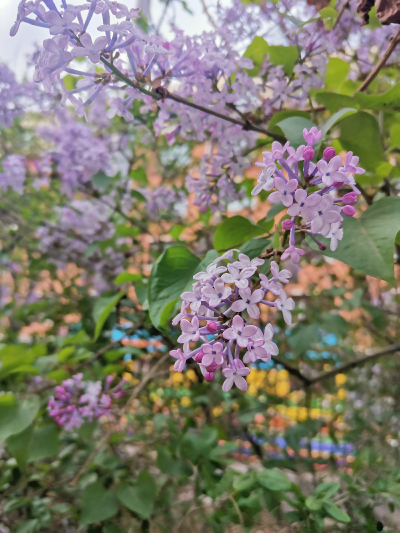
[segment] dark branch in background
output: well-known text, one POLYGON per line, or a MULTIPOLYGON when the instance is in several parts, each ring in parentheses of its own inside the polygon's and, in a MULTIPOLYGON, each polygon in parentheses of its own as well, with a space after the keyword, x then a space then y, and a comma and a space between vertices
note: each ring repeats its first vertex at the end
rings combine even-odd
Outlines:
POLYGON ((155 92, 145 89, 138 84, 135 83, 121 72, 113 65, 107 61, 103 56, 101 59, 102 63, 114 73, 120 80, 125 82, 130 86, 151 97, 157 101, 166 99, 170 99, 176 102, 213 116, 240 126, 246 131, 253 131, 264 134, 280 142, 284 142, 287 140, 284 136, 277 134, 253 124, 249 121, 244 121, 236 119, 227 115, 222 114, 203 106, 201 106, 191 101, 171 93, 165 87, 158 87, 155 92))
POLYGON ((343 4, 338 14, 338 16, 332 28, 332 30, 335 30, 339 23, 341 19, 346 8, 348 8, 349 4, 350 4, 350 0, 346 0, 343 4))
POLYGON ((298 378, 303 383, 306 388, 323 380, 356 367, 366 362, 388 354, 400 351, 400 344, 398 343, 374 351, 370 350, 368 354, 353 360, 329 371, 323 372, 312 378, 308 377, 301 373, 299 369, 293 367, 280 358, 276 357, 273 359, 276 363, 281 365, 292 375, 298 378))

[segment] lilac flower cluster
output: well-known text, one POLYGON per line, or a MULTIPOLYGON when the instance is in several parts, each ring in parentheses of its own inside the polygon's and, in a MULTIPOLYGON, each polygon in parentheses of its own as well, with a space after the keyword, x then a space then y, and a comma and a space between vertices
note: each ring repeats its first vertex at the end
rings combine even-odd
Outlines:
POLYGON ((104 391, 101 382, 89 382, 83 381, 83 374, 76 374, 70 379, 64 380, 60 386, 55 387, 55 395, 50 398, 47 409, 50 416, 54 419, 56 423, 67 431, 73 431, 74 428, 79 428, 86 421, 89 423, 103 416, 107 417, 111 417, 111 409, 113 400, 123 397, 124 393, 122 387, 125 381, 121 380, 114 388, 110 389, 110 385, 114 378, 112 376, 108 376, 105 381, 104 391))
POLYGON ((34 84, 26 83, 18 83, 12 71, 5 64, 0 64, 0 125, 4 127, 11 127, 15 119, 21 116, 26 108, 26 104, 36 100, 37 94, 36 86, 34 84))
POLYGON ((11 189, 21 195, 23 192, 24 184, 26 177, 26 172, 25 157, 17 154, 12 154, 6 157, 0 162, 5 172, 0 172, 0 189, 4 190, 11 189))
POLYGON ((282 260, 289 258, 296 265, 305 252, 295 246, 295 231, 300 231, 309 235, 323 251, 326 246, 317 240, 316 235, 322 235, 330 240, 330 249, 335 252, 339 241, 343 238, 342 215, 350 217, 355 214, 354 205, 360 192, 356 186, 353 174, 363 174, 365 170, 357 166, 360 159, 351 152, 347 153, 343 162, 332 147, 325 148, 322 159, 316 162, 312 161, 316 153, 313 146, 318 145, 323 133, 314 126, 310 130, 304 129, 303 136, 306 144, 294 149, 288 141, 283 147, 279 142, 272 142, 272 151, 263 151, 263 162, 255 164, 262 168, 256 183, 251 195, 258 195, 262 190, 271 191, 275 187, 276 191, 269 194, 268 199, 271 203, 281 202, 288 209, 287 214, 292 218, 282 221, 282 228, 290 232, 289 245, 282 255, 282 260), (337 197, 337 191, 348 185, 352 190, 341 197, 337 197), (302 162, 302 173, 298 164, 302 162))
POLYGON ((247 383, 244 378, 251 372, 245 365, 257 361, 270 361, 271 357, 278 354, 278 347, 273 341, 273 327, 268 323, 263 331, 250 323, 240 315, 245 312, 248 317, 255 320, 260 317, 260 305, 272 307, 282 312, 286 324, 290 325, 292 321, 291 313, 295 305, 293 299, 288 297, 282 285, 288 282, 292 274, 287 270, 280 270, 276 262, 272 261, 270 266, 271 276, 259 273, 259 282, 251 282, 259 266, 264 265, 264 260, 260 258, 251 259, 240 252, 236 261, 232 255, 239 250, 230 250, 211 263, 204 272, 199 272, 193 276, 195 281, 192 291, 187 291, 181 294, 182 303, 180 312, 173 320, 172 325, 180 324, 182 333, 177 340, 184 346, 169 353, 176 359, 174 370, 182 372, 188 359, 192 358, 199 366, 206 381, 212 382, 218 369, 222 370, 225 380, 222 387, 223 391, 228 392, 234 384, 241 390, 247 390, 247 383), (265 299, 268 292, 277 297, 274 302, 265 299), (191 351, 189 343, 198 343, 202 344, 191 351))
POLYGON ((185 193, 183 191, 172 189, 167 189, 164 187, 159 187, 152 191, 145 189, 141 189, 141 191, 145 196, 147 200, 146 208, 148 216, 152 219, 158 219, 162 213, 167 213, 165 214, 176 216, 180 214, 179 205, 185 201, 186 197, 185 193))

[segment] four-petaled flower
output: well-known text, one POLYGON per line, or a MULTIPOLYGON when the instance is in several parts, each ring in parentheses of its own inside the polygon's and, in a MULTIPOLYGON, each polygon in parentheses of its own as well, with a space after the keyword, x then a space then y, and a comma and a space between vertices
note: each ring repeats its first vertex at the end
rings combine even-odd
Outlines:
POLYGON ((330 239, 330 249, 331 251, 335 251, 337 249, 338 243, 343 237, 343 230, 341 227, 341 221, 331 224, 329 231, 323 234, 325 237, 330 239))
POLYGON ((236 340, 238 345, 243 348, 246 348, 249 340, 256 332, 257 328, 251 325, 246 325, 243 319, 239 316, 235 315, 232 321, 232 326, 223 332, 223 337, 228 340, 236 340))
POLYGON ((178 360, 174 363, 174 370, 178 372, 182 372, 185 366, 186 362, 186 357, 184 353, 183 353, 181 349, 178 349, 170 351, 170 355, 176 359, 178 360))
POLYGON ((317 165, 319 171, 323 182, 327 186, 331 186, 333 182, 344 182, 347 178, 347 174, 339 170, 342 164, 341 157, 337 155, 331 159, 329 163, 325 160, 320 160, 317 165))
POLYGON ((247 364, 250 363, 255 363, 257 359, 261 359, 265 360, 269 357, 267 352, 263 346, 264 342, 263 338, 255 340, 249 340, 247 348, 247 351, 243 357, 243 362, 247 364))
POLYGON ((303 135, 305 142, 306 140, 307 145, 311 146, 313 145, 320 140, 323 134, 324 133, 315 126, 314 126, 308 131, 305 127, 303 130, 303 135))
POLYGON ((100 60, 100 52, 102 52, 107 45, 107 37, 98 37, 93 43, 90 34, 85 34, 80 37, 80 41, 82 46, 72 48, 72 54, 76 57, 88 57, 92 63, 98 63, 100 60))
POLYGON ((228 268, 229 272, 222 275, 222 280, 227 283, 234 283, 239 289, 243 289, 249 286, 248 280, 254 273, 256 271, 256 267, 246 268, 241 271, 237 267, 232 264, 228 264, 228 268))
POLYGON ((272 343, 273 333, 273 328, 271 324, 270 323, 266 325, 264 332, 264 342, 263 347, 267 350, 268 354, 272 355, 273 356, 278 355, 279 351, 278 347, 277 346, 273 341, 272 343))
POLYGON ((52 38, 54 39, 47 39, 43 41, 43 45, 45 49, 49 54, 49 55, 46 61, 47 67, 51 69, 56 68, 60 62, 68 63, 73 60, 72 54, 65 49, 69 39, 69 36, 63 36, 52 38))
POLYGON ((268 199, 270 203, 276 203, 281 202, 287 207, 291 206, 293 202, 293 198, 292 193, 297 189, 298 183, 297 179, 293 179, 286 181, 279 177, 275 177, 275 186, 277 190, 269 195, 268 199))
POLYGON ((81 29, 79 24, 72 21, 76 18, 76 14, 72 11, 65 10, 63 17, 62 17, 57 13, 52 10, 46 13, 45 16, 46 21, 50 24, 50 35, 57 35, 62 33, 66 30, 78 31, 81 29))
POLYGON ((239 261, 235 261, 232 265, 241 269, 247 268, 256 267, 263 265, 265 261, 262 259, 257 257, 251 260, 250 260, 248 256, 242 253, 239 253, 238 257, 239 261))
POLYGON ((305 253, 303 249, 297 248, 294 246, 289 246, 282 255, 281 258, 283 260, 287 259, 289 257, 294 264, 298 264, 300 260, 300 256, 303 256, 305 253))
POLYGON ((275 302, 275 308, 282 312, 284 320, 287 325, 292 325, 292 318, 291 311, 295 308, 295 303, 292 298, 288 298, 286 293, 282 290, 280 293, 280 297, 275 302))
POLYGON ((276 295, 279 295, 280 290, 282 290, 282 285, 274 280, 273 279, 269 279, 266 275, 260 273, 261 287, 267 292, 269 291, 276 295))
POLYGON ((190 302, 190 307, 193 313, 197 313, 201 305, 202 295, 202 287, 200 282, 198 282, 193 284, 193 292, 186 291, 180 295, 181 299, 186 302, 190 302))
POLYGON ((232 291, 230 287, 225 286, 224 282, 220 277, 215 281, 213 286, 209 285, 203 288, 203 294, 208 300, 209 305, 213 307, 217 306, 230 295, 232 291))
POLYGON ((202 364, 206 367, 210 366, 214 361, 218 365, 222 365, 224 360, 223 351, 223 345, 221 342, 217 342, 213 345, 207 344, 203 344, 201 349, 204 355, 202 359, 202 364))
POLYGON ((221 371, 226 379, 221 387, 224 392, 228 392, 232 387, 234 383, 237 388, 243 391, 247 391, 247 383, 244 377, 251 373, 249 369, 245 367, 234 370, 228 367, 221 371))
POLYGON ((317 194, 312 194, 307 197, 307 192, 303 189, 298 189, 295 193, 295 199, 297 203, 292 204, 289 208, 287 212, 289 216, 301 216, 305 221, 310 221, 314 218, 315 214, 315 208, 321 201, 321 195, 317 194))
MULTIPOLYGON (((276 166, 273 162, 264 168, 260 173, 257 180, 257 184, 254 188, 251 193, 253 196, 259 194, 263 190, 267 191, 271 190, 274 186, 274 179, 273 175, 276 170, 276 166)), ((259 166, 264 165, 264 163, 259 163, 259 166)))
POLYGON ((191 322, 187 320, 181 320, 180 325, 181 329, 183 333, 178 337, 178 342, 185 344, 189 343, 190 341, 194 342, 198 340, 200 336, 199 325, 199 320, 197 316, 194 316, 191 322))
POLYGON ((246 309, 250 317, 257 319, 260 314, 260 309, 256 304, 263 299, 264 291, 260 289, 258 289, 251 293, 251 289, 248 287, 245 289, 240 289, 239 292, 241 299, 234 302, 231 307, 233 311, 237 312, 241 312, 246 309))
POLYGON ((193 277, 196 280, 203 281, 201 282, 206 282, 208 281, 215 276, 216 276, 221 273, 226 272, 227 268, 223 266, 219 266, 215 263, 212 263, 206 267, 206 272, 203 271, 195 274, 193 277))
POLYGON ((311 224, 311 230, 313 233, 326 232, 330 228, 329 224, 341 221, 340 210, 336 210, 336 206, 333 205, 333 198, 329 195, 324 195, 317 207, 316 211, 316 215, 311 224))
POLYGON ((290 277, 291 279, 292 274, 289 270, 285 269, 279 270, 279 266, 278 265, 275 261, 271 261, 270 268, 274 279, 279 281, 280 282, 284 283, 288 283, 290 277))

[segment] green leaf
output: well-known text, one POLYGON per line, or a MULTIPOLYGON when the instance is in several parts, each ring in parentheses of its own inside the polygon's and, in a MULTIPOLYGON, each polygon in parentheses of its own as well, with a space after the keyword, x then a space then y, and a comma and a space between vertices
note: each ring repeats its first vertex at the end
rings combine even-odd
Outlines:
POLYGON ((243 492, 251 489, 254 488, 257 482, 254 472, 249 472, 251 473, 243 474, 241 475, 236 478, 233 483, 233 490, 243 492))
POLYGON ((190 464, 180 459, 175 459, 165 448, 160 446, 157 451, 157 465, 160 470, 164 473, 172 475, 179 475, 190 476, 193 474, 193 470, 190 464))
POLYGON ((277 124, 287 118, 298 116, 296 117, 302 117, 306 119, 311 119, 311 114, 305 111, 298 110, 292 109, 294 110, 282 110, 275 113, 272 117, 268 125, 268 130, 273 130, 277 124))
POLYGON ((39 396, 33 395, 19 405, 15 403, 8 402, 0 402, 0 442, 5 441, 10 436, 19 433, 28 427, 32 422, 38 413, 40 405, 39 396))
POLYGON ((136 169, 131 169, 129 173, 129 177, 139 183, 147 185, 148 184, 147 175, 145 170, 143 167, 139 167, 136 169))
POLYGON ((338 58, 330 57, 328 61, 325 85, 332 90, 336 92, 340 92, 340 87, 347 77, 349 73, 350 69, 350 64, 347 62, 338 58))
POLYGON ((123 237, 129 237, 134 238, 140 233, 140 229, 137 227, 122 225, 120 225, 116 227, 116 233, 123 237))
POLYGON ((339 139, 340 143, 345 150, 352 151, 355 155, 360 157, 360 166, 372 171, 380 164, 385 161, 383 151, 379 127, 375 118, 371 115, 365 112, 357 112, 343 119, 341 123, 341 134, 339 139))
MULTIPOLYGON (((346 107, 346 108, 340 110, 333 114, 322 127, 321 129, 323 133, 323 135, 320 142, 323 142, 322 141, 327 133, 332 127, 345 118, 357 112, 357 110, 353 108, 346 107)), ((317 149, 314 150, 317 152, 317 149)))
POLYGON ((152 269, 149 281, 148 292, 148 296, 150 315, 151 320, 156 328, 165 328, 166 324, 165 314, 162 319, 163 311, 167 305, 177 300, 185 288, 192 278, 201 261, 198 257, 193 254, 183 246, 174 246, 167 249, 157 260, 152 269))
POLYGON ((5 440, 9 452, 13 455, 17 462, 19 469, 23 470, 28 460, 29 451, 32 438, 33 434, 33 425, 29 425, 29 426, 19 433, 10 436, 5 440))
POLYGON ((111 178, 104 173, 104 172, 100 171, 92 177, 92 180, 95 187, 101 191, 104 192, 112 182, 111 178))
MULTIPOLYGON (((322 254, 335 258, 363 273, 386 281, 395 284, 393 262, 394 243, 397 233, 400 229, 400 197, 393 196, 380 199, 369 207, 359 218, 344 218, 343 223, 344 236, 335 252, 331 252, 329 248, 329 241, 321 237, 317 237, 327 245, 327 249, 322 254)), ((308 237, 306 237, 308 244, 317 251, 318 249, 314 242, 308 237)))
POLYGON ((152 513, 157 492, 157 486, 151 474, 145 470, 142 470, 136 480, 135 485, 130 484, 123 482, 118 485, 116 492, 120 502, 143 519, 148 519, 152 513))
POLYGON ((112 517, 118 512, 118 504, 116 496, 114 492, 105 489, 99 481, 88 485, 85 488, 82 495, 81 506, 81 524, 86 525, 103 521, 112 517))
POLYGON ((173 239, 178 240, 180 236, 180 235, 185 228, 185 226, 181 225, 174 225, 169 232, 173 239))
POLYGON ((26 521, 20 522, 16 527, 15 532, 18 533, 34 533, 38 531, 40 526, 39 519, 34 518, 36 519, 31 519, 26 521))
POLYGON ((58 361, 62 362, 63 363, 65 362, 74 354, 75 350, 75 346, 67 346, 69 347, 64 347, 58 354, 58 361))
POLYGON ((35 428, 30 446, 28 458, 28 462, 33 462, 57 455, 60 447, 60 442, 57 427, 53 424, 47 424, 42 426, 35 428))
POLYGON ((323 506, 327 514, 334 519, 340 522, 344 523, 348 523, 350 522, 350 518, 348 514, 340 509, 336 504, 329 500, 323 500, 323 506))
POLYGON ((317 486, 318 487, 314 490, 313 495, 316 496, 323 498, 329 498, 335 494, 340 488, 340 483, 336 482, 324 482, 317 486))
POLYGON ((268 222, 269 221, 274 220, 275 216, 279 213, 286 208, 282 203, 283 202, 279 202, 271 206, 268 212, 265 220, 268 222))
POLYGON ((95 321, 96 325, 95 329, 94 340, 97 340, 107 319, 114 308, 121 299, 125 294, 125 291, 121 291, 105 297, 100 297, 96 302, 94 306, 93 313, 93 317, 95 321))
POLYGON ((303 129, 305 128, 308 130, 316 125, 306 118, 302 117, 291 117, 281 121, 277 124, 281 129, 284 135, 288 140, 293 147, 297 148, 305 143, 303 136, 303 129))
POLYGON ((138 200, 143 202, 147 202, 147 200, 145 196, 143 194, 136 190, 131 190, 130 192, 132 197, 136 198, 138 200))
POLYGON ((142 278, 141 274, 124 272, 119 274, 118 275, 114 281, 115 285, 120 285, 126 283, 133 283, 142 279, 142 278))
POLYGON ((10 374, 16 371, 18 368, 30 366, 35 360, 35 355, 28 349, 22 345, 8 345, 1 349, 0 350, 0 380, 4 378, 10 374))
POLYGON ((265 469, 255 474, 260 485, 266 489, 273 492, 283 492, 291 490, 292 485, 291 481, 281 472, 279 470, 271 469, 265 469))
POLYGON ((398 83, 386 92, 382 94, 365 94, 360 92, 355 95, 355 99, 359 104, 361 108, 366 109, 376 110, 388 108, 393 107, 399 107, 400 103, 400 83, 398 83))
POLYGON ((216 250, 229 249, 239 245, 253 238, 261 235, 265 233, 264 229, 255 225, 249 220, 241 216, 238 215, 233 217, 228 218, 219 225, 216 230, 213 243, 216 250))
POLYGON ((282 66, 283 69, 286 75, 290 76, 293 72, 294 66, 298 58, 298 51, 296 46, 270 46, 263 37, 256 36, 246 50, 243 56, 250 59, 253 61, 254 67, 247 72, 251 76, 255 76, 258 72, 264 61, 266 55, 269 54, 269 60, 276 66, 282 66))
POLYGON ((320 510, 322 506, 322 502, 313 496, 310 496, 306 498, 305 502, 305 506, 311 511, 316 511, 320 510))
POLYGON ((319 323, 313 323, 309 325, 298 324, 294 327, 290 334, 287 338, 288 342, 293 349, 296 354, 300 355, 304 354, 314 340, 319 329, 319 323))
POLYGON ((247 242, 239 248, 241 253, 245 254, 251 259, 253 259, 260 256, 265 250, 271 246, 271 241, 264 238, 258 239, 253 239, 247 242))
POLYGON ((339 109, 346 107, 357 108, 359 107, 356 101, 353 97, 346 95, 324 91, 317 91, 315 94, 315 98, 317 102, 325 106, 330 112, 334 112, 339 109))

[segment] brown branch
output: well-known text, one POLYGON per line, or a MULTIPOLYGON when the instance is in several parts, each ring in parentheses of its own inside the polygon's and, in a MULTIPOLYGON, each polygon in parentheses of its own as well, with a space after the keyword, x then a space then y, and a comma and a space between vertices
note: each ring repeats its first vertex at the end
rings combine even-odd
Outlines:
POLYGON ((290 365, 284 360, 278 357, 274 357, 273 360, 276 363, 284 367, 288 372, 290 374, 296 377, 307 387, 311 384, 311 380, 300 372, 300 370, 290 365))
MULTIPOLYGON (((158 370, 170 357, 168 351, 152 368, 142 379, 141 381, 134 389, 123 408, 119 411, 119 416, 123 416, 128 411, 129 407, 150 381, 152 381, 158 374, 158 370)), ((71 488, 75 486, 94 458, 112 434, 113 430, 108 430, 99 441, 78 472, 70 483, 71 488)))
POLYGON ((259 133, 262 133, 280 142, 286 142, 286 138, 284 136, 277 134, 248 122, 236 119, 228 115, 217 112, 212 109, 199 105, 189 100, 169 92, 165 87, 158 87, 155 92, 145 89, 126 76, 110 63, 103 57, 101 57, 102 63, 108 68, 122 81, 123 81, 130 86, 151 97, 157 101, 166 99, 170 99, 176 102, 213 116, 240 126, 246 131, 255 131, 259 133))
POLYGON ((370 84, 373 81, 387 61, 397 45, 400 41, 400 27, 394 36, 389 43, 388 47, 379 61, 372 71, 368 75, 364 81, 356 91, 356 93, 364 91, 370 84))
POLYGON ((346 0, 343 4, 338 14, 338 16, 332 28, 332 30, 335 30, 339 23, 342 17, 345 10, 349 5, 350 4, 350 0, 346 0))
POLYGON ((217 28, 217 25, 211 16, 205 3, 205 0, 201 0, 202 8, 203 6, 203 11, 211 25, 215 28, 217 28))

